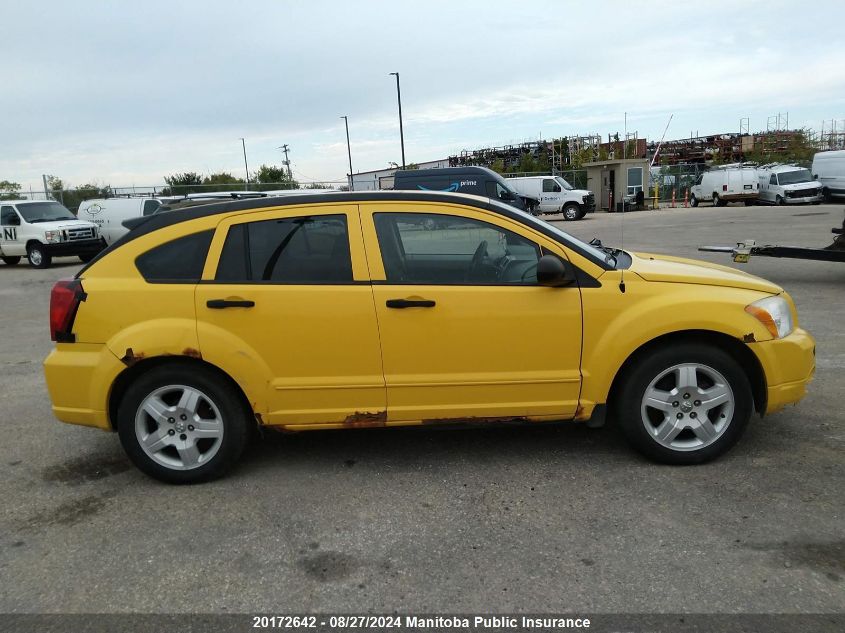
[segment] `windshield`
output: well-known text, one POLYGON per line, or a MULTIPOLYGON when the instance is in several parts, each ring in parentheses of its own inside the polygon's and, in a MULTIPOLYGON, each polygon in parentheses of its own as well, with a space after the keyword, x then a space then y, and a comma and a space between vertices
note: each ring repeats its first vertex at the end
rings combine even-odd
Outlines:
MULTIPOLYGON (((596 262, 602 262, 607 266, 614 268, 616 267, 616 257, 611 253, 612 249, 601 249, 582 241, 563 231, 556 226, 548 222, 519 209, 509 206, 507 208, 508 213, 515 213, 519 215, 523 223, 529 226, 542 226, 543 229, 552 232, 555 236, 559 237, 562 242, 573 247, 589 258, 596 260, 596 262)), ((496 205, 502 204, 491 200, 491 204, 496 205)))
POLYGON ((31 223, 44 222, 62 220, 75 220, 76 218, 69 210, 62 205, 56 202, 34 202, 36 203, 19 204, 17 208, 19 212, 26 222, 31 223))
POLYGON ((561 186, 564 190, 572 190, 573 188, 565 179, 559 176, 556 176, 555 179, 561 186))
POLYGON ((813 182, 811 174, 808 169, 799 169, 792 171, 778 173, 778 181, 780 185, 785 185, 809 182, 813 182))

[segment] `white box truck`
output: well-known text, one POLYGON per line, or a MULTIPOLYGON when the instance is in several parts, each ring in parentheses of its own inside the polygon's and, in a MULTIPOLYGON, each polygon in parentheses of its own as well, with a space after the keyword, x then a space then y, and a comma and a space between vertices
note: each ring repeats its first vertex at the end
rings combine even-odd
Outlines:
POLYGON ((780 205, 788 204, 819 203, 822 199, 822 185, 814 180, 809 169, 803 168, 795 165, 773 164, 759 167, 758 172, 760 186, 759 193, 759 199, 764 202, 780 205))
POLYGON ((596 211, 594 194, 587 190, 574 189, 562 176, 533 176, 524 177, 507 178, 507 182, 524 198, 537 201, 531 210, 534 214, 553 214, 562 213, 565 220, 579 220, 588 212, 596 211))
POLYGON ((812 178, 822 185, 822 194, 825 200, 829 201, 835 197, 845 197, 845 150, 835 150, 816 153, 813 159, 811 170, 812 178))
POLYGON ((757 170, 754 166, 733 164, 714 168, 701 174, 691 189, 689 202, 692 207, 696 207, 702 201, 712 202, 713 206, 723 206, 730 202, 741 201, 748 205, 752 204, 758 197, 759 182, 757 170))

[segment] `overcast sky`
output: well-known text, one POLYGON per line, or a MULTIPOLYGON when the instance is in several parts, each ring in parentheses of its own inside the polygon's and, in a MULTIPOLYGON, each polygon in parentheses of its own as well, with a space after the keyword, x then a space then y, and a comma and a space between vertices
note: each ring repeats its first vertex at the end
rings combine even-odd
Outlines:
POLYGON ((845 47, 841 2, 603 2, 421 2, 321 1, 173 2, 3 1, 0 59, 3 98, 0 103, 0 178, 35 187, 46 172, 73 184, 154 185, 176 171, 244 173, 240 137, 246 138, 250 168, 282 160, 277 146, 289 144, 294 175, 301 180, 343 180, 348 169, 342 115, 349 116, 354 171, 378 169, 400 159, 395 80, 388 72, 400 71, 407 162, 438 159, 467 149, 553 136, 621 131, 626 110, 629 131, 659 139, 670 113, 675 113, 667 138, 738 130, 740 117, 749 117, 752 131, 765 129, 768 115, 789 111, 790 127, 821 128, 822 120, 845 119, 845 47))

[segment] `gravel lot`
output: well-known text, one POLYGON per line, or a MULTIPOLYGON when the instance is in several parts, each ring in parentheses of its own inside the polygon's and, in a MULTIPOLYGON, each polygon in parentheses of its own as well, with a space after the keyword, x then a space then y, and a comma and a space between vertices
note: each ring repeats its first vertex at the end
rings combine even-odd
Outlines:
POLYGON ((58 423, 52 416, 40 364, 51 348, 47 325, 49 293, 54 280, 72 275, 80 265, 67 259, 48 270, 0 266, 0 309, 4 318, 0 340, 0 404, 3 438, 0 447, 0 612, 249 612, 253 611, 436 612, 842 612, 845 608, 845 549, 843 516, 845 413, 840 401, 845 392, 844 264, 756 258, 742 267, 725 255, 696 252, 697 246, 754 238, 759 242, 819 246, 831 243, 831 227, 841 225, 843 204, 789 208, 729 206, 591 215, 581 222, 560 224, 577 236, 619 245, 623 220, 625 248, 707 259, 737 266, 783 285, 797 301, 801 323, 817 337, 818 370, 809 396, 796 407, 752 423, 741 443, 720 462, 683 468, 652 465, 636 455, 613 428, 592 430, 580 425, 458 430, 420 428, 271 435, 250 448, 240 467, 223 481, 192 487, 170 487, 143 477, 125 458, 115 435, 58 423))

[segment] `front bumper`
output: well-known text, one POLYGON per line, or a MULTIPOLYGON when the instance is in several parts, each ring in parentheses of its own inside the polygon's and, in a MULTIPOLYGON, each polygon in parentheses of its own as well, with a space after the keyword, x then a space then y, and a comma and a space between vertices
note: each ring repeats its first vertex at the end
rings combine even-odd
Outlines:
POLYGON ((788 204, 801 204, 819 202, 823 201, 823 196, 820 192, 819 194, 810 196, 792 197, 788 196, 784 197, 784 201, 788 204))
POLYGON ((66 256, 74 256, 95 254, 102 250, 105 246, 100 238, 93 239, 52 243, 46 243, 44 246, 47 253, 53 257, 66 256))
POLYGON ((766 376, 767 394, 766 414, 774 413, 787 405, 796 403, 806 395, 807 384, 811 381, 815 370, 815 342, 812 336, 802 328, 798 328, 789 335, 781 339, 748 344, 750 348, 758 359, 766 376))

